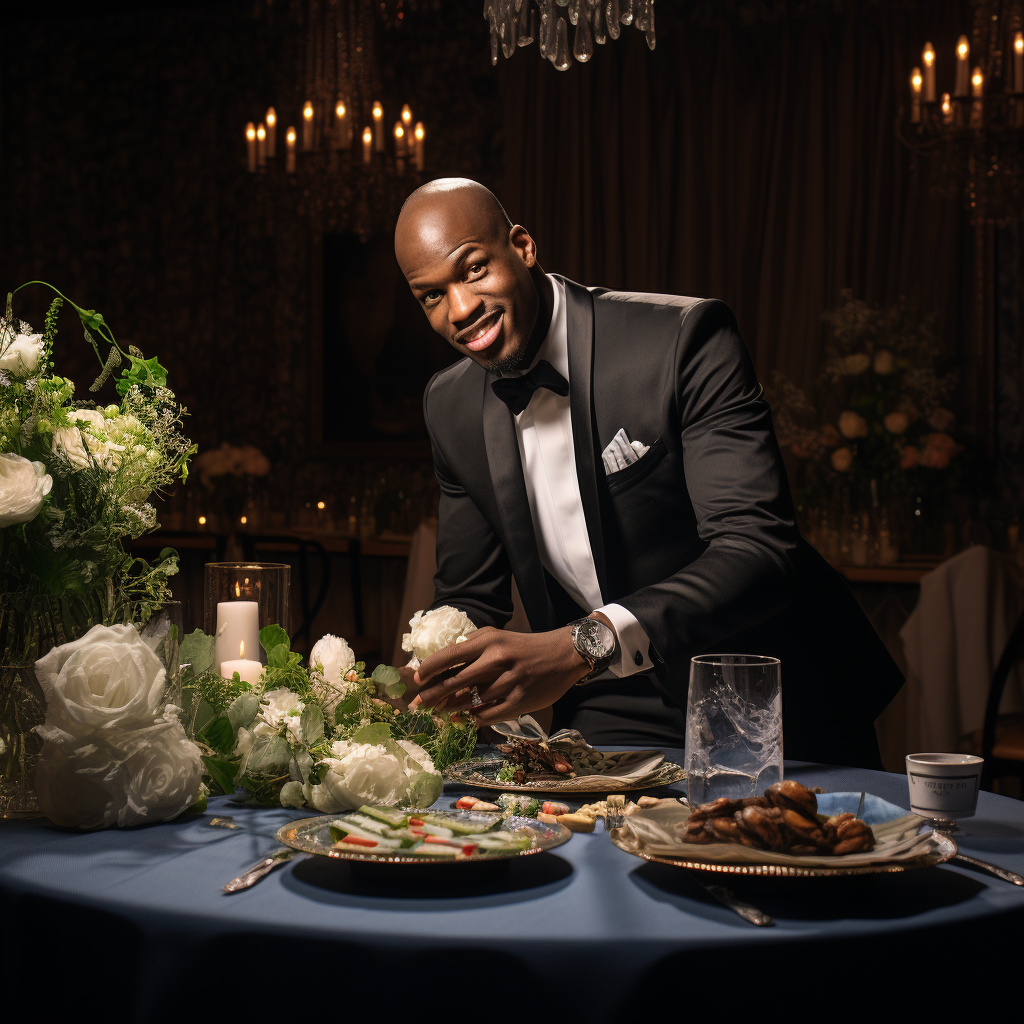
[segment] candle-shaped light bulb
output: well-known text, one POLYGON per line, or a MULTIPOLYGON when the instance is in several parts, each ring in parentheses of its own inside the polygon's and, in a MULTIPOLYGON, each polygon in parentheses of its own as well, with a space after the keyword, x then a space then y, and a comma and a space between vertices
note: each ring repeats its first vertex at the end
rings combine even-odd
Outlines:
POLYGON ((254 124, 250 121, 246 127, 245 134, 247 142, 247 165, 249 172, 255 172, 257 164, 256 131, 254 124))
POLYGON ((913 90, 915 94, 921 94, 923 79, 920 69, 914 68, 910 79, 913 90))
POLYGON ((423 172, 424 166, 424 146, 425 130, 422 122, 417 122, 414 130, 415 146, 414 154, 416 167, 417 171, 423 172))
POLYGON ((267 110, 265 118, 267 137, 267 156, 270 158, 276 158, 276 130, 277 120, 275 108, 271 106, 267 110))
POLYGON ((286 173, 295 173, 296 167, 296 131, 293 126, 289 126, 286 133, 286 173))
POLYGON ((410 105, 406 104, 402 106, 401 117, 404 126, 407 128, 411 125, 412 119, 412 114, 410 105))
POLYGON ((952 107, 950 95, 949 93, 942 93, 941 110, 944 123, 949 123, 952 115, 952 107))
POLYGON ((395 142, 395 154, 397 159, 404 159, 406 152, 406 147, 405 130, 401 121, 396 121, 393 130, 395 142))
POLYGON ((257 157, 259 166, 265 166, 266 158, 266 140, 267 134, 264 124, 260 123, 257 127, 256 131, 257 145, 257 157))
POLYGON ((968 62, 970 47, 966 35, 960 35, 956 50, 957 58, 956 75, 953 95, 957 97, 969 95, 969 73, 968 62))
POLYGON ((314 109, 311 101, 307 100, 304 105, 302 112, 303 118, 303 134, 302 147, 304 151, 310 151, 313 147, 313 129, 314 109))
POLYGON ((373 142, 373 133, 370 127, 366 126, 362 135, 363 153, 363 160, 364 164, 369 164, 371 160, 371 154, 373 142))
POLYGON ((924 67, 923 100, 929 103, 934 102, 936 98, 935 61, 936 57, 933 45, 929 41, 925 46, 922 55, 924 67))
POLYGON ((1024 92, 1024 33, 1018 31, 1014 33, 1013 46, 1013 74, 1012 91, 1016 93, 1020 93, 1024 92))
POLYGON ((372 113, 374 124, 374 137, 375 149, 379 152, 384 152, 383 106, 379 101, 375 101, 372 108, 372 113))
POLYGON ((983 93, 983 88, 984 78, 980 67, 975 67, 971 80, 973 97, 981 97, 983 93))
POLYGON ((911 116, 911 122, 916 123, 920 122, 921 116, 921 94, 923 79, 920 69, 915 67, 912 71, 910 78, 910 82, 912 91, 911 116))
POLYGON ((344 104, 342 101, 338 101, 336 105, 335 111, 335 115, 338 120, 340 120, 344 118, 346 114, 346 109, 344 104))
POLYGON ((971 81, 973 99, 971 107, 971 127, 978 128, 983 127, 984 117, 983 95, 984 77, 980 67, 975 67, 972 74, 971 81))

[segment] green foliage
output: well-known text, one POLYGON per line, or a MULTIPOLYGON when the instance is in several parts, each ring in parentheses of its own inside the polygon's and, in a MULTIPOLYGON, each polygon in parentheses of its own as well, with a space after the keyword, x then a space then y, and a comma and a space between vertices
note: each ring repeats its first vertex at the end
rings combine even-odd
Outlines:
POLYGON ((197 629, 185 637, 181 644, 179 655, 182 664, 190 664, 192 676, 200 676, 213 669, 215 654, 215 638, 210 636, 197 629))
POLYGON ((371 676, 374 682, 391 698, 396 699, 402 696, 405 692, 405 686, 401 681, 401 676, 397 669, 391 666, 381 664, 376 667, 371 676))
POLYGON ((206 775, 212 780, 217 792, 230 795, 235 792, 236 784, 237 762, 225 758, 208 755, 201 755, 206 771, 206 775))
POLYGON ((286 631, 280 625, 272 624, 263 627, 259 632, 260 644, 269 657, 274 649, 283 645, 286 651, 290 650, 290 640, 286 631))

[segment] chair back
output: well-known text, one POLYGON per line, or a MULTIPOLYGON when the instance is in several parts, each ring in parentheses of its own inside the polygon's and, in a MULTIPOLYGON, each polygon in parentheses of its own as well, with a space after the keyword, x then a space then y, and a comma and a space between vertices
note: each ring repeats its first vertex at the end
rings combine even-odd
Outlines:
POLYGON ((990 791, 994 776, 993 753, 1000 707, 1008 678, 1014 665, 1024 657, 1024 611, 1022 611, 1010 636, 994 672, 986 706, 982 735, 982 748, 981 755, 985 761, 982 773, 981 787, 990 791))

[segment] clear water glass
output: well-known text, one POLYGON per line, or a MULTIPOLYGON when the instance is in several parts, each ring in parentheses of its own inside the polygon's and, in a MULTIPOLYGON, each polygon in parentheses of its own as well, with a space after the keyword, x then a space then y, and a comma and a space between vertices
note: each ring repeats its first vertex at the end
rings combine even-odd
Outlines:
POLYGON ((764 656, 740 654, 713 654, 692 657, 687 706, 684 763, 687 773, 688 797, 692 806, 724 797, 735 799, 758 795, 783 777, 781 668, 779 659, 764 656))

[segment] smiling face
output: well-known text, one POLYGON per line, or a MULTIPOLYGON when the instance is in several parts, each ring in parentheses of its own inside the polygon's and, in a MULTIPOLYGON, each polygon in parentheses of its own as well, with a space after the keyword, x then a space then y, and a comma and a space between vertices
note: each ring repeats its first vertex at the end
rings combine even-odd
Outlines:
POLYGON ((477 183, 461 180, 454 183, 434 182, 413 194, 401 213, 395 235, 396 256, 411 289, 434 330, 459 351, 487 369, 501 371, 518 367, 531 353, 540 304, 534 273, 540 273, 534 241, 524 227, 509 225, 503 211, 491 193, 477 183))

